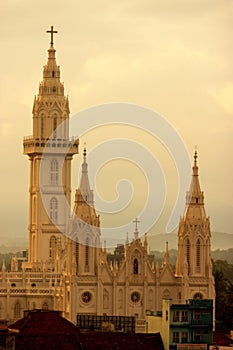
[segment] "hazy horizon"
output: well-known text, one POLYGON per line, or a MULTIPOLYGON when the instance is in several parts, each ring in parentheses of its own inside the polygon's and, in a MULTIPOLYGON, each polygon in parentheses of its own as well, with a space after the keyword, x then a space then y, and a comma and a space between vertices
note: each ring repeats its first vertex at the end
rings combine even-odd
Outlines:
MULTIPOLYGON (((38 93, 39 83, 42 79, 42 69, 47 60, 47 50, 49 46, 49 37, 46 32, 53 24, 58 33, 55 37, 55 43, 57 62, 61 68, 61 79, 65 85, 65 94, 69 95, 71 116, 92 106, 113 102, 125 102, 143 106, 156 111, 163 115, 178 133, 183 141, 192 162, 195 145, 197 145, 201 187, 204 192, 206 213, 210 217, 211 231, 233 233, 232 177, 233 173, 232 156, 233 142, 232 137, 233 89, 232 59, 233 5, 232 1, 208 0, 204 1, 191 0, 188 4, 182 0, 169 2, 147 0, 143 2, 105 1, 94 2, 68 1, 64 3, 52 0, 48 3, 44 1, 32 3, 26 0, 1 2, 0 7, 2 15, 1 26, 1 104, 0 130, 1 134, 1 203, 0 246, 4 240, 27 240, 29 189, 29 161, 22 153, 22 145, 23 137, 32 134, 32 110, 34 95, 38 93)), ((169 196, 160 220, 152 230, 152 234, 163 232, 164 223, 170 215, 175 199, 173 188, 177 184, 174 165, 158 143, 143 137, 141 141, 145 146, 159 151, 156 155, 163 167, 169 196)), ((145 195, 139 188, 138 183, 145 183, 139 170, 138 175, 132 180, 136 190, 129 222, 137 215, 140 219, 141 202, 145 195)), ((98 191, 110 201, 102 187, 106 180, 106 174, 115 174, 114 163, 111 169, 99 169, 98 191)), ((101 136, 90 133, 80 140, 81 148, 86 140, 90 152, 101 136)), ((78 167, 82 158, 79 154, 74 161, 72 180, 74 190, 78 183, 78 167)), ((90 172, 96 171, 89 163, 90 172)), ((108 220, 106 215, 102 220, 105 224, 108 220)), ((132 173, 131 165, 126 172, 132 173)), ((132 134, 134 138, 138 138, 138 134, 132 134)), ((115 187, 112 196, 116 196, 115 187)))

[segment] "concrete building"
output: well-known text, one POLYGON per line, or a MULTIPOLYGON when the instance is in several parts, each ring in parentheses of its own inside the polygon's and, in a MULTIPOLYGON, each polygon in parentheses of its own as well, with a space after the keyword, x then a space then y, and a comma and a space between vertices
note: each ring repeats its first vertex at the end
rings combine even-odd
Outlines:
POLYGON ((192 178, 190 188, 187 193, 185 210, 179 226, 178 235, 178 256, 175 272, 170 264, 167 244, 162 266, 152 264, 148 251, 148 243, 146 233, 141 241, 136 225, 133 241, 126 240, 124 255, 120 263, 108 264, 106 248, 100 246, 101 223, 94 206, 94 193, 89 186, 87 156, 85 148, 83 154, 82 175, 79 187, 76 191, 73 213, 70 218, 69 210, 71 194, 71 171, 72 157, 78 153, 79 140, 69 137, 69 103, 64 94, 64 87, 60 80, 60 69, 56 62, 53 34, 57 32, 50 28, 51 40, 48 52, 48 60, 43 70, 43 79, 39 86, 39 92, 34 101, 33 110, 33 134, 23 140, 24 152, 29 158, 30 162, 28 247, 28 260, 22 263, 22 270, 18 271, 17 262, 12 262, 11 271, 6 271, 4 264, 0 273, 0 318, 15 321, 22 317, 25 309, 39 309, 60 310, 65 318, 75 323, 77 314, 136 316, 136 331, 145 331, 145 310, 162 310, 162 298, 171 298, 178 304, 183 304, 189 299, 214 299, 215 295, 210 252, 210 223, 204 209, 204 196, 199 183, 197 160, 197 152, 195 152, 192 178))
POLYGON ((193 299, 184 304, 173 304, 171 300, 163 300, 162 312, 155 312, 147 311, 147 332, 149 333, 160 332, 164 343, 165 350, 178 349, 178 344, 182 344, 179 348, 186 347, 192 346, 186 344, 198 344, 199 347, 205 348, 213 343, 213 300, 209 299, 193 299))

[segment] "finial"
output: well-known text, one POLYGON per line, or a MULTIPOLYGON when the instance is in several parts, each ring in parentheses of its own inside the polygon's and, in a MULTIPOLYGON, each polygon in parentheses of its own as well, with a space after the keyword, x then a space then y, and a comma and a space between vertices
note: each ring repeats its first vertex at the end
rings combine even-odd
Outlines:
POLYGON ((87 152, 86 149, 86 142, 84 142, 83 156, 84 157, 86 157, 87 152))
POLYGON ((197 164, 197 157, 198 159, 197 150, 197 145, 195 145, 194 159, 194 166, 198 165, 197 164))
POLYGON ((53 34, 58 33, 58 31, 53 30, 53 26, 51 26, 51 29, 46 31, 46 33, 50 33, 51 35, 51 39, 50 43, 51 47, 52 47, 54 43, 53 40, 53 34))

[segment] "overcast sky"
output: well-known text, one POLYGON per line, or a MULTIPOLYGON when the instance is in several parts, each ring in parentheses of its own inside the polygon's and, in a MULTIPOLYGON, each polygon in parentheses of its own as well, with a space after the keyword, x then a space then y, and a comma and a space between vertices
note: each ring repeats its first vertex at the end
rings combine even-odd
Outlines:
MULTIPOLYGON (((1 160, 0 243, 13 242, 14 236, 19 241, 27 238, 28 213, 29 163, 27 157, 22 155, 22 137, 32 133, 32 108, 34 96, 38 91, 39 82, 42 78, 42 67, 46 63, 49 38, 46 32, 52 24, 58 31, 55 40, 57 61, 61 68, 62 80, 65 84, 65 91, 69 96, 71 115, 91 106, 112 102, 128 102, 147 107, 160 113, 172 124, 182 138, 191 158, 196 144, 198 148, 201 186, 205 193, 206 213, 211 217, 211 230, 232 233, 233 215, 232 205, 233 191, 232 139, 233 87, 233 40, 233 0, 142 0, 54 1, 7 0, 0 3, 1 20, 0 24, 1 52, 0 108, 1 160)), ((93 142, 89 141, 89 147, 93 147, 93 142)), ((160 232, 160 228, 155 228, 155 232, 160 232)), ((136 198, 140 201, 140 192, 136 198)), ((131 172, 130 166, 127 171, 131 172)))

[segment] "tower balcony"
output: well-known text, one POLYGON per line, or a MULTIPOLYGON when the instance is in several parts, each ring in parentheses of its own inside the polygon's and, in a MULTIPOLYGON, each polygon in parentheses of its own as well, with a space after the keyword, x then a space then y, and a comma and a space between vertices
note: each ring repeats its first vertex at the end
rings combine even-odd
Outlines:
POLYGON ((23 153, 27 155, 38 153, 41 154, 44 152, 49 153, 53 153, 62 154, 73 155, 78 153, 79 139, 76 137, 72 137, 64 139, 59 138, 53 139, 36 138, 33 136, 26 136, 23 140, 23 153))

